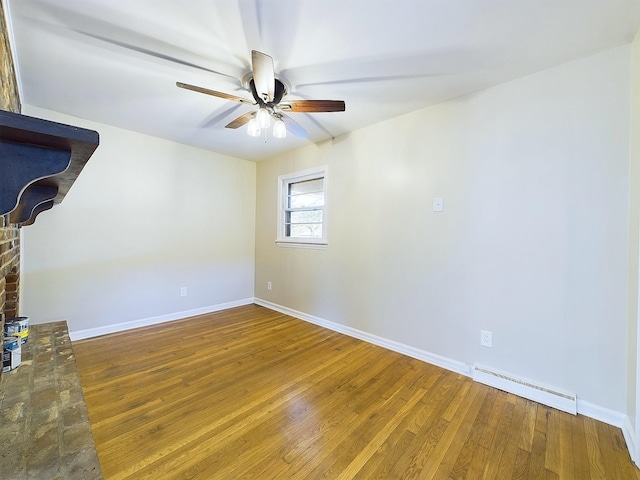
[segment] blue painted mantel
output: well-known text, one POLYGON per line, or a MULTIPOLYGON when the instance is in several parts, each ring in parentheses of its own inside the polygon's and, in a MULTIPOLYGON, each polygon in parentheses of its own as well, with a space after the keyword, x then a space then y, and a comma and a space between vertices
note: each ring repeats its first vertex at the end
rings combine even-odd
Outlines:
POLYGON ((38 214, 61 202, 99 144, 99 134, 95 131, 32 117, 7 111, 0 111, 0 215, 9 214, 10 223, 21 226, 32 224, 38 214))

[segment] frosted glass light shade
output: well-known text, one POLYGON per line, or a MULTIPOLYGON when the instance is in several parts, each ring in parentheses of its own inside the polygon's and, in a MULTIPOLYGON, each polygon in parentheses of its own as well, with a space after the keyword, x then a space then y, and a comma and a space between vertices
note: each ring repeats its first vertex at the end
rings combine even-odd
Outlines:
POLYGON ((265 128, 263 129, 269 128, 270 124, 270 116, 269 112, 265 109, 264 108, 260 108, 257 113, 256 118, 259 124, 260 128, 265 128))
POLYGON ((286 128, 285 123, 281 120, 277 120, 274 125, 273 132, 273 136, 276 138, 285 138, 286 136, 286 128))
POLYGON ((249 121, 248 126, 247 132, 249 136, 255 137, 260 136, 261 132, 261 129, 257 119, 254 118, 249 121))

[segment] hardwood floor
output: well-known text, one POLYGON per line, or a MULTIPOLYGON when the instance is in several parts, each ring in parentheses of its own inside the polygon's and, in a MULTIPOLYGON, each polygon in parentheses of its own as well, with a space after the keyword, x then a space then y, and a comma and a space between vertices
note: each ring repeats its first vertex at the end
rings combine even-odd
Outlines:
POLYGON ((580 415, 572 416, 472 381, 468 378, 252 304, 217 313, 73 343, 98 454, 105 479, 394 479, 640 479, 640 472, 631 462, 620 430, 580 415))

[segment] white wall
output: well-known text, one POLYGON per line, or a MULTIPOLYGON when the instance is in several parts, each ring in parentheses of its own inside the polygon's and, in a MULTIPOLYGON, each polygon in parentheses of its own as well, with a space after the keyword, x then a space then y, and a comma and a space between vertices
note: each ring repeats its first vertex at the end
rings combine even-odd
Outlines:
MULTIPOLYGON (((627 414, 635 431, 637 444, 639 439, 637 437, 640 425, 637 413, 637 403, 639 399, 637 390, 640 385, 637 380, 637 376, 640 372, 638 368, 638 318, 639 284, 638 280, 639 270, 640 226, 640 136, 638 132, 640 128, 640 33, 637 33, 632 46, 631 123, 630 131, 635 133, 630 137, 630 186, 629 239, 629 272, 628 289, 629 293, 628 312, 629 321, 628 340, 628 407, 627 414)), ((639 452, 634 452, 636 462, 640 462, 639 452)), ((636 447, 640 448, 640 443, 636 447)))
POLYGON ((61 204, 37 217, 35 224, 23 229, 22 259, 21 313, 30 317, 33 324, 66 319, 72 332, 210 307, 253 297, 255 218, 255 164, 250 162, 25 105, 24 114, 97 130, 101 135, 100 145, 61 204), (186 298, 179 295, 183 285, 188 288, 186 298))
POLYGON ((620 412, 627 412, 627 321, 630 46, 625 46, 385 122, 333 140, 257 164, 256 297, 468 364, 479 363, 577 394, 580 399, 620 412), (328 250, 304 250, 276 247, 276 230, 277 175, 328 164, 328 250), (480 329, 493 331, 493 349, 479 346, 480 329), (432 199, 444 196, 445 212, 432 213, 432 199), (267 280, 273 283, 273 291, 266 290, 267 280))

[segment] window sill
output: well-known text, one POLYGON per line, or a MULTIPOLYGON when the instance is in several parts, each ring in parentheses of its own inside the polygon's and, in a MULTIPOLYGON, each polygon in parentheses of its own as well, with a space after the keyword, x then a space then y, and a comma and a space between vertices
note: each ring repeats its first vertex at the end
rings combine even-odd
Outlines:
POLYGON ((320 242, 307 242, 287 240, 276 240, 275 244, 279 247, 291 248, 314 249, 319 249, 323 250, 327 249, 328 245, 326 241, 320 242))

